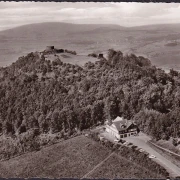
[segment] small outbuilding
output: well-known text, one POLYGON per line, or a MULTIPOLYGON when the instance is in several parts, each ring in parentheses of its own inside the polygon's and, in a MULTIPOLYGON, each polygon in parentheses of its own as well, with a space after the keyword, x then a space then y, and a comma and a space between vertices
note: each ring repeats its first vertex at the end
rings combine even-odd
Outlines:
POLYGON ((103 54, 99 54, 98 56, 99 60, 100 58, 104 58, 103 54))
POLYGON ((46 46, 46 51, 50 51, 54 50, 54 46, 46 46))

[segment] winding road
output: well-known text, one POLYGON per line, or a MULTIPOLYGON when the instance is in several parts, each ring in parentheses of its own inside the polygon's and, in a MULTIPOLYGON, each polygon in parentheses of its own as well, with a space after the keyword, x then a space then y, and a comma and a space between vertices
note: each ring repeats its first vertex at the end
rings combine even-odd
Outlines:
MULTIPOLYGON (((150 146, 147 142, 151 140, 151 138, 145 134, 141 132, 140 131, 139 136, 132 136, 124 138, 124 140, 125 140, 132 143, 140 148, 141 148, 147 152, 151 155, 157 156, 153 160, 159 164, 166 169, 168 173, 169 173, 171 177, 175 177, 180 176, 180 168, 174 164, 169 160, 162 155, 150 146)), ((115 137, 114 137, 105 131, 105 133, 102 129, 103 126, 100 126, 93 130, 95 132, 100 132, 100 134, 110 141, 113 142, 114 142, 115 137)))
POLYGON ((146 143, 151 139, 148 136, 142 133, 139 134, 141 135, 134 137, 129 137, 125 138, 125 140, 132 143, 140 148, 141 148, 150 154, 154 155, 155 156, 157 157, 153 159, 155 161, 166 169, 172 177, 180 176, 180 168, 167 159, 151 147, 146 143))

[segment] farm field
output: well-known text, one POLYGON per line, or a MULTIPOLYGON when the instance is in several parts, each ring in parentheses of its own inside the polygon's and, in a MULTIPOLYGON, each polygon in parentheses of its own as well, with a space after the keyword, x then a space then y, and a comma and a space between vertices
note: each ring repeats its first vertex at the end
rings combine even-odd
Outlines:
MULTIPOLYGON (((59 23, 41 23, 37 24, 32 24, 18 27, 13 29, 2 31, 0 33, 0 66, 5 66, 10 64, 18 59, 18 57, 25 55, 30 52, 36 51, 40 51, 44 50, 46 46, 53 45, 58 48, 62 48, 76 51, 78 55, 87 55, 94 52, 99 53, 103 53, 111 48, 122 51, 124 54, 128 53, 132 53, 146 57, 151 60, 152 64, 162 68, 167 71, 171 68, 178 70, 180 70, 180 54, 179 50, 180 42, 179 36, 180 24, 166 25, 154 25, 133 27, 129 28, 115 25, 96 25, 59 23), (174 46, 167 46, 167 44, 173 43, 175 39, 178 43, 174 46), (54 31, 47 31, 51 29, 54 31)), ((78 61, 82 61, 81 65, 90 60, 87 58, 83 58, 83 60, 80 56, 78 61)), ((72 59, 68 59, 69 62, 73 63, 72 59)))
POLYGON ((16 158, 11 159, 7 161, 0 162, 0 177, 23 177, 21 178, 28 177, 46 177, 50 178, 67 177, 75 177, 79 178, 92 169, 93 165, 94 166, 104 159, 110 152, 104 148, 103 148, 95 142, 89 139, 82 136, 80 136, 57 144, 50 146, 39 151, 25 154, 16 158))
MULTIPOLYGON (((84 136, 80 136, 73 138, 45 148, 41 149, 40 151, 28 153, 12 159, 5 161, 0 162, 0 177, 8 178, 11 177, 16 177, 27 178, 31 177, 52 178, 66 177, 73 178, 80 178, 89 172, 96 166, 100 163, 112 153, 107 149, 96 142, 84 136)), ((101 166, 94 171, 93 174, 88 174, 92 177, 98 178, 103 176, 105 178, 120 178, 124 177, 128 178, 133 177, 139 178, 150 177, 154 178, 159 176, 139 166, 133 164, 124 158, 118 158, 113 155, 112 157, 108 158, 107 162, 102 164, 102 168, 101 166)))
POLYGON ((90 178, 120 178, 118 177, 125 178, 130 178, 128 177, 135 178, 163 178, 159 175, 154 173, 149 170, 131 162, 124 158, 116 154, 113 154, 106 162, 91 174, 87 177, 90 178))

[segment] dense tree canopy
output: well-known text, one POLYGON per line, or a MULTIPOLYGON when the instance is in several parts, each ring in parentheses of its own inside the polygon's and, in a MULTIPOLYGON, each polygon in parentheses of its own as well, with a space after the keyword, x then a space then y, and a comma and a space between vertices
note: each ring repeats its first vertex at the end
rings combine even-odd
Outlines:
POLYGON ((168 75, 162 70, 152 66, 149 60, 143 57, 138 57, 133 54, 124 56, 122 52, 110 49, 107 60, 103 58, 95 63, 89 62, 82 67, 68 63, 64 63, 58 58, 53 61, 47 60, 44 56, 37 52, 28 54, 27 56, 20 58, 10 66, 5 68, 0 68, 0 133, 10 135, 15 135, 23 133, 35 128, 39 129, 40 133, 53 132, 60 132, 70 134, 93 126, 103 122, 107 119, 112 119, 119 115, 129 119, 134 119, 139 125, 141 129, 152 136, 157 139, 167 139, 170 137, 180 137, 180 74, 172 69, 168 75))

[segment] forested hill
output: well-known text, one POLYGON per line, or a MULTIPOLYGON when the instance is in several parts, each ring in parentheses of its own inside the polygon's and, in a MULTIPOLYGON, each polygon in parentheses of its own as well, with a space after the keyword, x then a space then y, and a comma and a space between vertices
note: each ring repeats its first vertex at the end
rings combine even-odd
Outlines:
POLYGON ((108 118, 112 119, 118 116, 122 116, 128 119, 133 119, 139 124, 141 129, 152 136, 157 139, 167 139, 170 137, 180 137, 180 74, 172 69, 168 74, 152 65, 148 59, 142 57, 138 57, 133 54, 124 56, 120 51, 109 50, 107 59, 103 58, 95 63, 89 62, 82 67, 75 65, 62 62, 59 57, 52 61, 46 59, 45 56, 37 52, 31 53, 24 57, 20 57, 17 61, 8 67, 0 69, 0 133, 3 134, 17 136, 37 128, 40 133, 54 132, 59 132, 63 135, 70 135, 103 122, 108 118))

